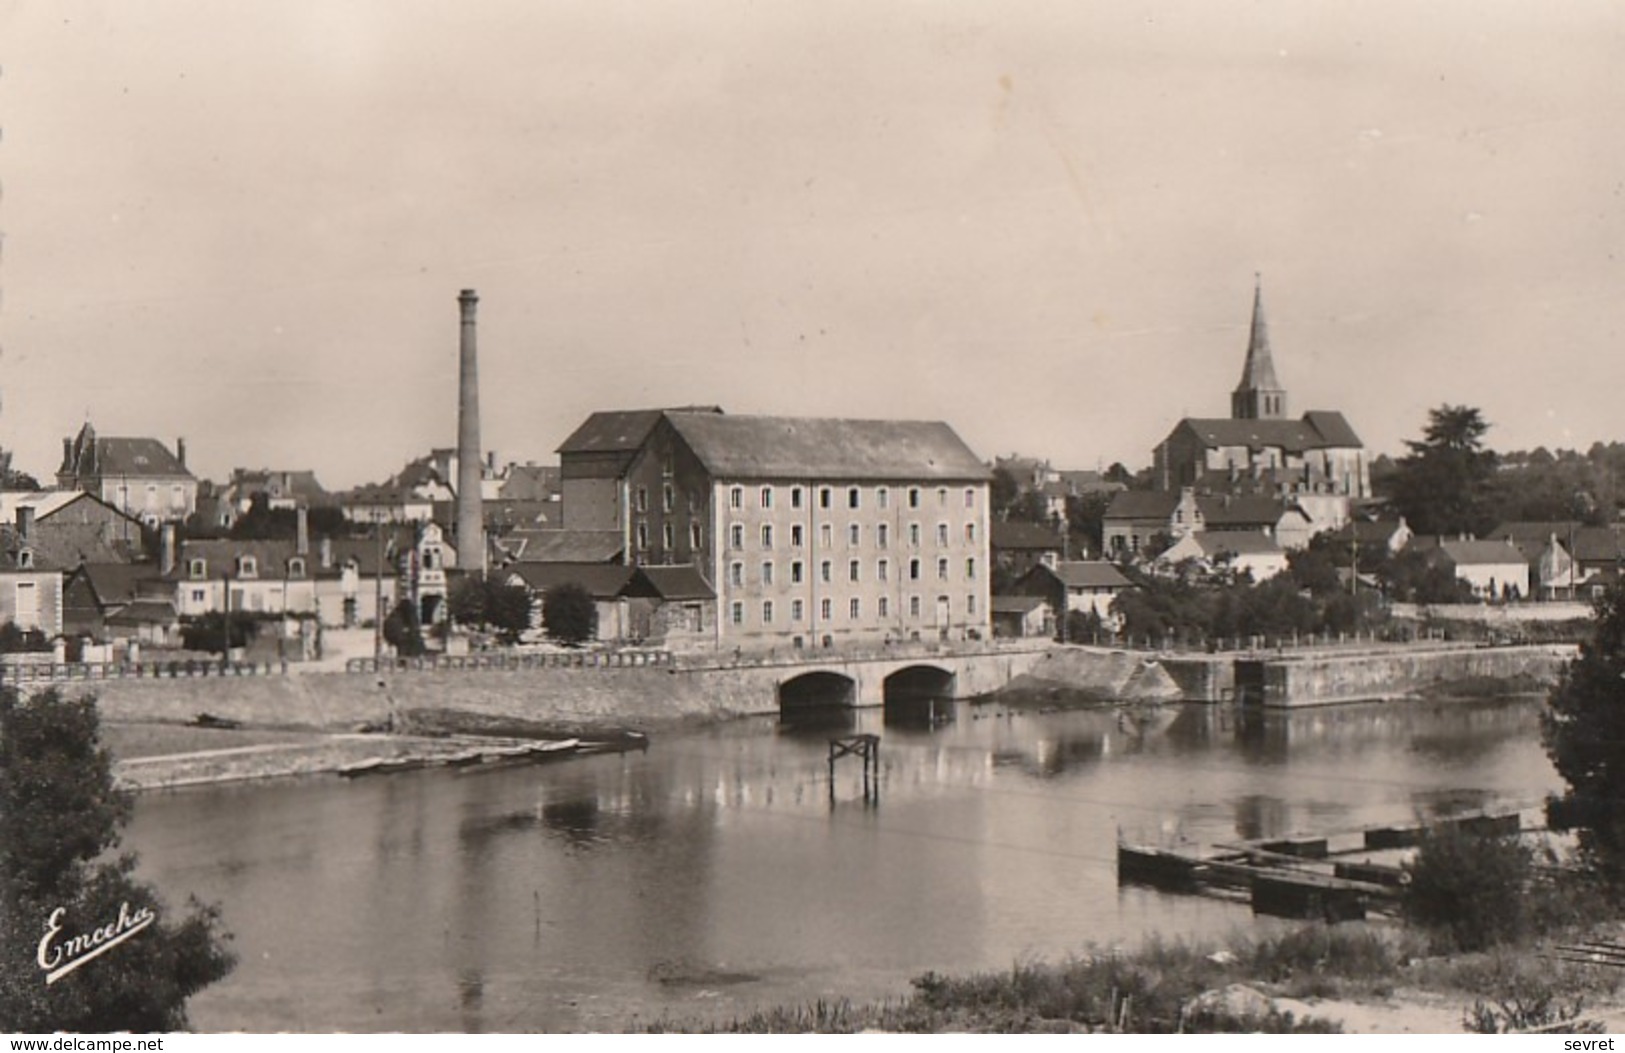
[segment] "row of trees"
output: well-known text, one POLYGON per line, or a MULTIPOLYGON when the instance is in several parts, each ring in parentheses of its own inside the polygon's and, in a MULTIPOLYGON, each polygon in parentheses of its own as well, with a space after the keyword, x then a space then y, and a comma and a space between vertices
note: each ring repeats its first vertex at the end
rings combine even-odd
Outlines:
MULTIPOLYGON (((447 599, 449 613, 457 623, 491 633, 504 644, 513 645, 532 627, 532 595, 526 587, 507 583, 492 575, 471 575, 458 580, 447 599)), ((598 609, 588 590, 575 582, 563 582, 547 588, 542 595, 542 629, 549 638, 567 646, 578 646, 597 637, 598 609)), ((416 657, 426 652, 421 622, 415 604, 403 599, 390 614, 383 627, 383 637, 402 657, 416 657)))

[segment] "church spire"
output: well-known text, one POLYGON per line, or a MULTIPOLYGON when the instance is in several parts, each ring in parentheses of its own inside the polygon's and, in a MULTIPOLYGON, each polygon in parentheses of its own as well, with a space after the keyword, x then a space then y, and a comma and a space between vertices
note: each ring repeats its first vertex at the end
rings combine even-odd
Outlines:
POLYGON ((1232 419, 1284 419, 1286 415, 1286 393, 1276 376, 1262 303, 1261 275, 1255 273, 1255 293, 1249 342, 1242 377, 1232 396, 1232 419))

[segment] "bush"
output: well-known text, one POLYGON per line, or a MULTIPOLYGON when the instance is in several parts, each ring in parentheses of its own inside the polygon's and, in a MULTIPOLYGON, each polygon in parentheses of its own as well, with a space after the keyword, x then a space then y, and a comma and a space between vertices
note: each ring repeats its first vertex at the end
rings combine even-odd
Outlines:
POLYGON ((426 651, 416 606, 409 600, 401 600, 386 620, 383 627, 383 637, 395 650, 398 656, 409 658, 422 656, 426 651))
POLYGON ((1403 866, 1409 879, 1401 901, 1406 919, 1429 930, 1449 946, 1465 952, 1522 939, 1530 930, 1530 912, 1525 897, 1534 872, 1534 850, 1516 837, 1474 834, 1453 823, 1426 830, 1414 857, 1403 866))
POLYGON ((544 592, 542 621, 544 629, 549 637, 570 646, 576 646, 597 636, 598 609, 591 596, 582 585, 572 582, 564 582, 551 587, 544 592))

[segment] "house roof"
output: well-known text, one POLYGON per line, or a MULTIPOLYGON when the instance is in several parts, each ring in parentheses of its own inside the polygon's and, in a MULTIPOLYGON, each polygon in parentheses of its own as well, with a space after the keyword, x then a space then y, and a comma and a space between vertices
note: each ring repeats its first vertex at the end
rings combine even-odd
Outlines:
POLYGON ((235 578, 239 559, 250 558, 255 560, 255 580, 278 580, 288 576, 300 580, 316 576, 320 548, 314 545, 302 556, 297 551, 295 541, 280 540, 193 539, 181 544, 173 569, 165 576, 171 579, 190 579, 189 564, 194 559, 205 559, 207 576, 218 577, 228 573, 235 578), (289 560, 303 557, 306 565, 302 576, 289 573, 289 560))
POLYGON ((299 498, 308 506, 317 507, 331 503, 333 498, 319 483, 313 470, 285 470, 236 468, 233 472, 230 486, 241 500, 261 491, 275 498, 299 498))
POLYGON ((1458 565, 1503 565, 1528 563, 1527 556, 1513 544, 1505 540, 1444 540, 1439 543, 1439 548, 1450 561, 1458 565))
POLYGON ((630 582, 622 589, 622 596, 653 596, 669 601, 698 600, 712 600, 716 594, 693 565, 651 565, 638 567, 630 582))
POLYGON ((161 476, 188 479, 195 478, 168 448, 157 439, 144 437, 99 437, 88 422, 67 449, 59 474, 75 476, 104 478, 120 476, 141 477, 161 476))
POLYGON ((993 595, 990 600, 993 614, 1028 614, 1039 609, 1048 603, 1047 597, 1035 595, 993 595))
MULTIPOLYGON (((1609 527, 1583 527, 1573 534, 1573 556, 1584 563, 1619 561, 1625 554, 1625 537, 1609 527)), ((1568 538, 1560 533, 1557 539, 1567 546, 1568 538)))
POLYGON ((76 572, 82 571, 90 582, 98 597, 105 604, 110 605, 133 601, 140 593, 141 583, 160 579, 161 575, 155 565, 148 563, 86 562, 76 572))
POLYGON ((515 464, 510 467, 500 489, 500 498, 504 500, 542 502, 557 500, 561 489, 561 467, 554 465, 515 464))
POLYGON ((520 563, 608 563, 618 560, 624 550, 624 538, 618 530, 538 530, 518 529, 500 539, 500 544, 520 563))
POLYGON ((1060 477, 1060 482, 1071 495, 1079 495, 1104 492, 1120 492, 1127 489, 1126 485, 1120 482, 1105 479, 1100 471, 1090 470, 1062 470, 1057 473, 1060 477))
POLYGON ((1587 528, 1578 521, 1521 521, 1515 520, 1501 523, 1484 536, 1490 540, 1503 540, 1509 538, 1519 542, 1528 541, 1544 543, 1554 536, 1566 544, 1571 532, 1577 533, 1587 528))
POLYGON ((1285 502, 1266 496, 1235 496, 1231 497, 1208 497, 1198 498, 1198 505, 1202 511, 1204 520, 1209 529, 1230 526, 1250 525, 1254 526, 1273 525, 1279 522, 1289 507, 1285 502))
POLYGON ((1067 561, 1058 563, 1051 571, 1067 588, 1128 588, 1133 586, 1133 582, 1125 576, 1111 563, 1104 561, 1067 561))
POLYGON ((702 413, 722 415, 720 407, 684 407, 679 410, 651 409, 623 411, 602 411, 593 413, 556 450, 561 454, 631 452, 641 448, 663 415, 669 412, 702 413))
POLYGON ((863 420, 722 415, 709 413, 671 412, 666 415, 674 429, 714 477, 729 479, 804 479, 898 481, 984 481, 990 478, 989 470, 944 421, 863 420))
POLYGON ((556 563, 518 563, 506 568, 506 574, 520 577, 532 590, 543 591, 556 585, 567 583, 580 584, 596 601, 617 598, 631 581, 637 568, 619 565, 595 563, 556 563))
POLYGON ((990 529, 990 545, 993 550, 1017 550, 1060 551, 1063 540, 1055 531, 1044 525, 1024 521, 1006 520, 993 520, 990 529))
POLYGON ((1352 538, 1363 545, 1387 544, 1401 530, 1402 520, 1374 520, 1356 519, 1347 523, 1331 535, 1334 539, 1346 541, 1352 538))
POLYGON ((1143 491, 1127 490, 1114 495, 1104 516, 1105 519, 1153 519, 1166 520, 1171 517, 1180 501, 1180 494, 1168 491, 1143 491))
POLYGON ((115 624, 124 623, 147 624, 169 624, 178 620, 176 608, 171 601, 162 599, 144 598, 129 602, 109 611, 104 618, 107 622, 115 624))
POLYGON ((1363 445, 1341 414, 1333 411, 1311 411, 1299 420, 1263 420, 1220 418, 1185 418, 1175 427, 1175 431, 1186 430, 1207 448, 1244 447, 1255 450, 1274 447, 1296 454, 1322 448, 1359 448, 1363 445))

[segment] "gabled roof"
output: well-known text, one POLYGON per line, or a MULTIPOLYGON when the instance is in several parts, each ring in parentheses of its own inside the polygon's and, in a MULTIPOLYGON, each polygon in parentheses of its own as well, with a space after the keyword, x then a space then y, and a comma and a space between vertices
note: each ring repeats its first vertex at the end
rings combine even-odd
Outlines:
POLYGON ((106 605, 115 605, 132 601, 140 595, 142 583, 162 579, 158 567, 152 564, 143 564, 87 562, 81 565, 74 573, 82 573, 89 580, 99 599, 106 605))
POLYGON ((499 543, 520 563, 610 563, 619 560, 624 550, 624 538, 618 530, 536 530, 518 529, 501 538, 499 543))
POLYGON ((1114 495, 1104 516, 1105 519, 1157 519, 1166 520, 1172 516, 1180 501, 1180 494, 1168 491, 1145 491, 1127 490, 1114 495))
MULTIPOLYGON (((1575 531, 1573 538, 1574 550, 1571 554, 1577 559, 1586 563, 1618 561, 1625 556, 1625 537, 1609 527, 1586 527, 1575 531)), ((1568 538, 1559 533, 1558 539, 1562 544, 1568 545, 1568 538)))
POLYGON ((1279 522, 1288 509, 1286 502, 1263 496, 1238 496, 1225 498, 1204 497, 1197 500, 1205 522, 1210 530, 1224 527, 1255 526, 1273 525, 1279 522))
POLYGON ((1134 583, 1109 562, 1103 561, 1068 561, 1059 563, 1049 570, 1069 589, 1084 588, 1130 588, 1134 583))
POLYGON ((624 588, 620 594, 631 597, 657 597, 667 601, 710 600, 715 598, 715 594, 694 565, 650 565, 637 567, 631 581, 624 588))
POLYGON ((1502 565, 1528 562, 1526 555, 1518 548, 1507 541, 1479 540, 1444 540, 1438 544, 1445 557, 1457 565, 1502 565))
POLYGON ((129 602, 109 611, 104 618, 109 624, 171 624, 179 619, 172 601, 153 598, 144 598, 129 602))
POLYGON ((1273 538, 1259 531, 1206 531, 1191 536, 1208 557, 1226 555, 1238 556, 1283 554, 1283 550, 1273 538))
POLYGON ((43 572, 62 572, 68 569, 32 542, 26 544, 9 526, 0 526, 0 571, 43 572), (21 556, 25 551, 29 553, 29 566, 22 566, 21 556))
POLYGON ((990 529, 990 547, 996 551, 1030 550, 1037 551, 1059 551, 1063 546, 1063 539, 1055 531, 1044 525, 1024 521, 1006 520, 993 520, 990 529))
POLYGON ((1311 411, 1299 420, 1263 420, 1220 418, 1185 418, 1174 428, 1175 432, 1185 430, 1207 448, 1244 447, 1249 449, 1280 448, 1290 453, 1301 454, 1309 450, 1331 448, 1359 448, 1363 445, 1341 414, 1333 411, 1311 411))
POLYGON ((1049 601, 1046 597, 1035 595, 1001 595, 991 596, 991 609, 994 614, 1018 614, 1025 615, 1037 610, 1046 605, 1049 601))
POLYGON ((540 592, 559 584, 570 583, 580 584, 595 600, 606 600, 618 597, 630 582, 637 568, 610 564, 588 563, 517 563, 505 569, 502 573, 520 578, 533 590, 540 592))
POLYGON ((670 412, 722 414, 720 407, 685 407, 679 410, 649 409, 625 411, 602 411, 593 413, 556 450, 561 454, 617 452, 628 453, 640 449, 663 415, 670 412))
POLYGON ((1388 544, 1403 526, 1403 520, 1375 520, 1357 519, 1349 522, 1331 534, 1332 539, 1346 541, 1352 539, 1363 545, 1388 544))
POLYGON ((1329 447, 1360 448, 1364 445, 1341 412, 1329 411, 1307 411, 1303 418, 1321 437, 1323 445, 1329 447))
POLYGON ((1577 533, 1586 529, 1582 523, 1573 520, 1535 521, 1513 521, 1502 522, 1484 536, 1490 540, 1502 540, 1510 538, 1518 542, 1530 541, 1544 543, 1554 536, 1566 544, 1571 532, 1577 533))
POLYGON ((909 481, 986 481, 991 472, 945 422, 742 416, 672 411, 666 415, 672 426, 713 477, 724 479, 765 479, 909 481))
POLYGON ((542 502, 558 500, 561 487, 561 467, 554 465, 515 464, 510 467, 506 478, 501 485, 499 497, 504 500, 542 502))

